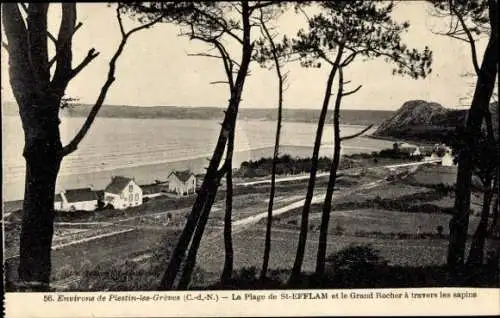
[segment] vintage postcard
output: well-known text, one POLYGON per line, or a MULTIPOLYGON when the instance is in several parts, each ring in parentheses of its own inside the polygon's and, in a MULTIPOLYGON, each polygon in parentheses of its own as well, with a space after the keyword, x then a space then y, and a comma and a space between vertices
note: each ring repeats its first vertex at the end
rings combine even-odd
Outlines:
POLYGON ((1 3, 2 222, 4 253, 5 312, 7 317, 105 317, 387 315, 500 315, 500 271, 498 65, 498 0, 446 1, 193 1, 106 3, 1 3))

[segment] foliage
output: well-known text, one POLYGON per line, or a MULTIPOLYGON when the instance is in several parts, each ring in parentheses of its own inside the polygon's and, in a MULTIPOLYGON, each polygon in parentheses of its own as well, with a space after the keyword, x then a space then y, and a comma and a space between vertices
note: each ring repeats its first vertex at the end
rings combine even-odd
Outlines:
POLYGON ((377 155, 378 157, 383 158, 402 159, 406 159, 414 161, 420 161, 425 157, 422 155, 411 155, 407 152, 401 150, 401 149, 397 148, 395 149, 384 149, 380 151, 377 155))
POLYGON ((467 142, 468 139, 463 128, 457 129, 450 139, 450 145, 456 153, 460 154, 466 148, 474 154, 472 157, 473 163, 473 173, 480 177, 481 181, 484 183, 487 177, 493 177, 495 170, 498 165, 498 161, 496 147, 497 147, 496 143, 488 133, 484 130, 480 131, 479 136, 473 145, 468 145, 467 142))
MULTIPOLYGON (((290 155, 286 154, 277 158, 276 174, 292 174, 309 173, 311 168, 312 162, 311 158, 292 158, 290 155)), ((242 162, 238 173, 243 177, 249 177, 266 176, 271 174, 273 158, 261 158, 254 161, 251 160, 242 162)), ((318 170, 325 171, 329 171, 331 165, 332 159, 327 157, 322 157, 318 159, 318 170)), ((347 159, 341 162, 341 169, 349 167, 350 160, 347 159)))
POLYGON ((434 15, 442 18, 447 17, 449 18, 449 29, 444 35, 451 36, 464 41, 470 41, 467 37, 467 31, 474 37, 478 37, 481 33, 489 32, 488 1, 482 0, 449 0, 447 1, 435 0, 428 1, 434 6, 434 15))
POLYGON ((326 260, 331 272, 341 271, 345 273, 349 273, 353 274, 372 270, 378 266, 388 264, 379 255, 379 251, 372 248, 372 247, 368 245, 366 246, 349 246, 333 254, 328 256, 326 260))
POLYGON ((401 36, 409 27, 409 22, 399 23, 392 20, 391 15, 394 6, 392 2, 359 1, 325 1, 320 3, 322 12, 309 19, 309 31, 300 30, 296 39, 292 39, 292 47, 294 52, 298 52, 303 67, 321 67, 321 61, 334 65, 329 53, 334 50, 340 51, 344 50, 350 54, 342 62, 341 66, 346 66, 358 55, 368 59, 383 57, 387 62, 392 61, 395 65, 392 74, 408 75, 414 78, 424 77, 431 72, 432 53, 427 46, 421 53, 415 49, 409 49, 402 41, 401 36))

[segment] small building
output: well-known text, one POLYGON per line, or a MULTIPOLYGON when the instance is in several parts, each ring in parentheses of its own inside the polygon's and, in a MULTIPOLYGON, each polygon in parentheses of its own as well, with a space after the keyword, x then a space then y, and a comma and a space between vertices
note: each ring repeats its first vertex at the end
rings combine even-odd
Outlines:
POLYGON ((143 193, 141 187, 136 183, 134 179, 126 177, 120 176, 112 177, 110 184, 105 188, 104 193, 104 205, 112 205, 116 209, 124 209, 129 207, 138 206, 142 205, 143 201, 143 193))
POLYGON ((196 192, 197 182, 196 176, 189 170, 183 171, 174 171, 169 174, 168 179, 168 188, 169 192, 173 192, 180 196, 185 195, 196 192))
POLYGON ((452 152, 447 151, 441 159, 441 165, 444 166, 455 166, 455 163, 454 158, 451 153, 452 152))
POLYGON ((78 189, 71 189, 62 191, 60 194, 56 194, 55 199, 54 206, 55 210, 64 211, 93 211, 97 208, 98 204, 98 198, 96 193, 90 188, 80 188, 78 189))

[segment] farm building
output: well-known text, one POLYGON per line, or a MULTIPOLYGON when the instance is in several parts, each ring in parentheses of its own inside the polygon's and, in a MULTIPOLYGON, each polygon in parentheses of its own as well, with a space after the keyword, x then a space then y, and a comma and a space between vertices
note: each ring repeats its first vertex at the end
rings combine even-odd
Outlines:
POLYGON ((71 189, 63 191, 55 196, 54 209, 61 211, 93 211, 97 208, 98 200, 97 194, 90 188, 81 188, 79 189, 71 189))
POLYGON ((134 179, 129 178, 121 176, 112 177, 110 184, 105 188, 104 193, 104 204, 108 205, 112 205, 116 209, 124 209, 130 207, 142 205, 143 201, 143 193, 141 187, 136 183, 134 179))
POLYGON ((174 171, 169 174, 168 179, 168 188, 170 192, 174 192, 178 195, 186 195, 191 193, 195 193, 196 189, 197 182, 196 177, 190 170, 186 170, 184 171, 174 171))

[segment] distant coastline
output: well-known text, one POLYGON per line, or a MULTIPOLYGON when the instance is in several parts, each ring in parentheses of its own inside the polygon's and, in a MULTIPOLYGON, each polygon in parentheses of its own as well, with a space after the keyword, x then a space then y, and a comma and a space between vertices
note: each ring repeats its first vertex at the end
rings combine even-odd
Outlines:
MULTIPOLYGON (((64 189, 87 187, 91 184, 94 189, 102 189, 108 184, 111 177, 121 175, 133 178, 140 184, 149 184, 155 182, 155 180, 165 180, 170 172, 174 170, 183 170, 188 169, 197 174, 203 174, 208 163, 209 156, 200 156, 198 157, 188 158, 166 162, 160 162, 149 164, 126 167, 122 167, 101 171, 95 171, 77 174, 59 175, 55 191, 60 191, 64 189)), ((272 157, 273 147, 264 147, 234 152, 233 163, 233 167, 239 167, 243 161, 254 160, 272 157)), ((24 186, 24 179, 4 184, 4 202, 21 200, 24 186)), ((311 156, 312 150, 312 146, 307 146, 281 145, 280 154, 289 154, 294 157, 306 158, 311 156)), ((343 154, 361 153, 374 151, 375 149, 352 146, 346 146, 343 150, 343 154)), ((322 147, 321 155, 327 155, 331 152, 332 146, 324 144, 322 147)), ((380 148, 384 148, 381 144, 380 148)))
MULTIPOLYGON (((97 117, 120 118, 153 119, 207 119, 222 120, 225 109, 220 107, 195 107, 173 106, 136 106, 104 105, 100 111, 97 117)), ((378 125, 392 116, 395 111, 377 110, 357 110, 345 109, 341 111, 341 124, 346 125, 378 125)), ((310 123, 317 122, 319 115, 319 110, 315 109, 285 109, 283 111, 283 120, 286 122, 297 122, 310 123)), ((238 118, 242 120, 250 120, 275 121, 277 117, 276 109, 270 108, 240 108, 238 118)), ((75 104, 61 110, 61 117, 86 117, 91 108, 91 105, 79 104, 75 104)), ((14 102, 2 101, 2 114, 5 116, 19 116, 17 106, 14 102)), ((327 123, 332 123, 332 113, 330 110, 327 116, 327 123)))

